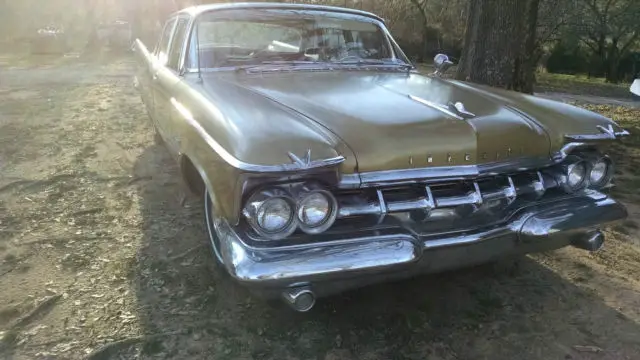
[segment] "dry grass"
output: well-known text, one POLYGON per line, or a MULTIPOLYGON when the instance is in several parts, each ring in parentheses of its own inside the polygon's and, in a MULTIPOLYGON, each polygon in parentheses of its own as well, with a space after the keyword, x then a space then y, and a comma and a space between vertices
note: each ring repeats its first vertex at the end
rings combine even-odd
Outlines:
POLYGON ((555 74, 543 72, 536 75, 537 84, 536 89, 537 92, 560 92, 572 94, 601 96, 606 97, 611 97, 625 99, 632 99, 633 95, 629 92, 630 83, 624 83, 614 84, 608 83, 602 78, 590 78, 585 75, 577 75, 555 74))
MULTIPOLYGON (((638 238, 640 200, 635 191, 640 181, 638 135, 613 150, 620 166, 617 193, 630 206, 630 220, 609 231, 606 250, 594 256, 572 248, 525 259, 517 268, 484 267, 367 288, 321 301, 313 313, 301 315, 265 304, 214 271, 211 254, 206 249, 198 200, 190 199, 181 204, 183 188, 171 158, 162 147, 156 146, 139 98, 131 86, 132 63, 126 59, 77 64, 44 63, 30 58, 21 68, 3 72, 0 92, 0 289, 0 359, 65 358, 279 359, 636 359, 640 348, 640 299, 638 238)), ((600 105, 592 109, 612 117, 637 134, 640 111, 600 105)))

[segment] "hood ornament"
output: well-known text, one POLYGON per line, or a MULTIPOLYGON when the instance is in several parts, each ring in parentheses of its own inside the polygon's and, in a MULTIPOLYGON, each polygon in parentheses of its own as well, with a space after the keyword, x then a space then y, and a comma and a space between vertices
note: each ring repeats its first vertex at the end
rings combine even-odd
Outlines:
POLYGON ((302 158, 298 156, 291 152, 288 152, 288 155, 292 162, 297 165, 301 168, 308 168, 311 163, 311 149, 308 149, 304 156, 302 158))
POLYGON ((449 110, 456 113, 456 114, 465 119, 469 119, 475 117, 476 115, 466 110, 465 105, 461 102, 449 102, 448 105, 449 110))
POLYGON ((466 110, 462 102, 451 102, 447 105, 442 104, 434 102, 412 95, 408 95, 409 98, 424 105, 432 108, 442 112, 457 119, 462 120, 469 119, 475 117, 476 115, 466 110))
POLYGON ((630 135, 630 133, 626 130, 622 129, 622 131, 615 131, 612 125, 608 124, 606 127, 602 125, 596 125, 597 129, 602 133, 600 134, 583 134, 565 135, 565 138, 572 141, 578 141, 601 140, 613 140, 630 135))

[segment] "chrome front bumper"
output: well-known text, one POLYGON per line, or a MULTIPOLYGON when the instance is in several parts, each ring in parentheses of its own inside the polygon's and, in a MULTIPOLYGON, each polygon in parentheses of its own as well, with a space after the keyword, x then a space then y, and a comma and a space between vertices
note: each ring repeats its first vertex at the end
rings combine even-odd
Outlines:
POLYGON ((267 297, 278 296, 288 289, 301 288, 309 289, 318 297, 372 284, 397 279, 406 278, 417 274, 438 272, 485 263, 506 256, 552 250, 571 245, 588 250, 596 250, 602 245, 603 237, 599 229, 602 225, 626 218, 627 212, 623 206, 605 195, 594 191, 587 191, 582 195, 556 202, 524 208, 514 214, 506 224, 474 232, 450 234, 436 238, 425 238, 412 235, 383 233, 345 234, 344 239, 275 248, 259 248, 250 246, 231 227, 225 226, 217 231, 221 241, 221 252, 226 269, 234 279, 267 297))

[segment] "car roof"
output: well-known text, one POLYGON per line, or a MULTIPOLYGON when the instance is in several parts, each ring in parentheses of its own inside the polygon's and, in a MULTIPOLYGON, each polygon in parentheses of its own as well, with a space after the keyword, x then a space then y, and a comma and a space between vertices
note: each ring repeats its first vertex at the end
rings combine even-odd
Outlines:
POLYGON ((175 13, 173 15, 186 14, 195 17, 203 13, 212 11, 232 9, 282 9, 305 10, 309 10, 335 12, 364 16, 384 22, 384 20, 378 16, 372 13, 360 10, 333 6, 305 4, 299 4, 267 2, 245 2, 241 3, 230 3, 214 4, 200 5, 189 7, 175 13))

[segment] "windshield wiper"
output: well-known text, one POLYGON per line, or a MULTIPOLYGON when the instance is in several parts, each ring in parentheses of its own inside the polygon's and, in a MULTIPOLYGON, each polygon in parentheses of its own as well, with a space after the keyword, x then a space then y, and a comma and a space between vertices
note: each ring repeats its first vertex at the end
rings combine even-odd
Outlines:
POLYGON ((280 60, 274 60, 272 61, 263 61, 258 64, 251 64, 243 65, 235 67, 235 71, 248 71, 252 69, 255 69, 271 65, 292 66, 315 65, 319 65, 324 68, 331 64, 328 63, 315 61, 290 60, 292 61, 280 60))
POLYGON ((263 61, 257 64, 251 64, 236 66, 234 70, 237 71, 249 71, 253 69, 258 69, 266 66, 273 65, 287 67, 302 67, 311 65, 320 68, 331 68, 337 65, 374 66, 390 66, 399 68, 403 70, 409 71, 415 68, 411 65, 403 62, 393 62, 377 59, 361 59, 359 60, 340 61, 334 62, 316 61, 294 60, 286 61, 288 60, 277 60, 263 61))
POLYGON ((409 71, 409 70, 414 69, 412 65, 402 62, 392 62, 379 59, 358 59, 360 60, 355 60, 341 61, 335 62, 336 64, 347 65, 358 65, 358 66, 362 65, 367 66, 367 65, 390 66, 396 66, 401 68, 401 69, 409 71))
POLYGON ((275 60, 273 61, 265 61, 261 62, 261 64, 274 65, 300 65, 319 64, 323 64, 322 62, 314 61, 294 60, 289 61, 285 60, 275 60))
POLYGON ((359 65, 370 65, 383 64, 387 63, 383 60, 379 59, 360 59, 356 60, 350 60, 336 61, 333 63, 352 65, 352 64, 359 65))

